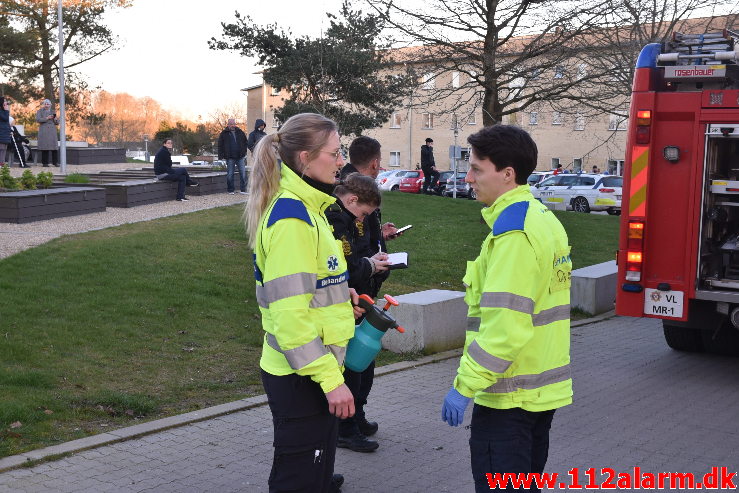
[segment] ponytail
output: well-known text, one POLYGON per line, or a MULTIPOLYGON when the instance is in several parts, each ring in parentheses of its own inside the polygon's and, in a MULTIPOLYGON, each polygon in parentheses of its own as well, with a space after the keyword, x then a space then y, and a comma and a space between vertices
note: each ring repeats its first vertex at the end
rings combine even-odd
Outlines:
POLYGON ((249 198, 244 212, 246 229, 249 245, 253 250, 256 246, 256 235, 260 220, 270 201, 279 188, 280 176, 280 167, 275 146, 279 139, 279 134, 275 133, 262 137, 253 151, 255 157, 250 176, 249 185, 249 198))

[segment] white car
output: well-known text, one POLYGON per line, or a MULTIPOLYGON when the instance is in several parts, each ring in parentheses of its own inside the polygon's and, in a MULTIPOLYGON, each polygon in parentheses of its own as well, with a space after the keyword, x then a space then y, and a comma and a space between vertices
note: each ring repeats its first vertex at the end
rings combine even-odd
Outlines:
POLYGON ((596 174, 571 174, 561 173, 542 180, 531 188, 532 194, 544 204, 564 204, 566 209, 586 213, 593 211, 606 211, 612 215, 619 215, 621 211, 622 188, 623 178, 619 176, 596 174))
POLYGON ((552 171, 548 172, 535 171, 528 177, 527 181, 530 186, 533 186, 545 179, 553 175, 552 171))
POLYGON ((380 190, 385 191, 398 191, 400 186, 400 181, 407 171, 411 171, 404 169, 402 170, 393 170, 385 172, 377 176, 376 181, 380 190))

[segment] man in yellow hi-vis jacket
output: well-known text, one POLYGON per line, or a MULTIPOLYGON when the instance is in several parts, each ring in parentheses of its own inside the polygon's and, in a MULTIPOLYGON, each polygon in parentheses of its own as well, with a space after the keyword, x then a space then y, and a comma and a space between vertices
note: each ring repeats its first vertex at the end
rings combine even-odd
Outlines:
POLYGON ((505 489, 506 484, 495 482, 496 474, 511 473, 542 473, 547 459, 550 427, 555 409, 572 403, 569 348, 570 332, 569 312, 571 264, 568 240, 565 230, 553 213, 531 196, 527 180, 537 163, 537 147, 527 132, 512 126, 498 125, 481 130, 468 138, 472 150, 467 180, 479 200, 488 206, 481 212, 491 231, 484 241, 478 258, 468 264, 465 280, 469 319, 464 351, 453 386, 445 398, 441 418, 453 427, 461 424, 468 402, 474 398, 470 442, 471 462, 476 491, 490 491, 490 487, 505 489))

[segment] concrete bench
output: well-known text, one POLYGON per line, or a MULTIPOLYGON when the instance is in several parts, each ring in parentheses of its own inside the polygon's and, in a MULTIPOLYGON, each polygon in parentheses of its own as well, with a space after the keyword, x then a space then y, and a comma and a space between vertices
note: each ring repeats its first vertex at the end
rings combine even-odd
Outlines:
MULTIPOLYGON (((425 353, 434 353, 464 346, 467 317, 467 306, 464 300, 464 292, 434 289, 397 296, 396 298, 400 305, 390 309, 390 313, 406 331, 404 335, 394 330, 389 331, 382 339, 382 344, 384 348, 397 353, 421 351, 425 353)), ((384 306, 385 302, 382 298, 378 305, 384 306)))
POLYGON ((103 211, 106 211, 106 192, 103 188, 70 186, 57 188, 0 193, 0 222, 23 223, 103 211))
POLYGON ((617 269, 616 260, 606 262, 585 267, 572 271, 571 288, 571 307, 579 309, 591 315, 604 313, 613 309, 616 295, 617 275, 617 269))

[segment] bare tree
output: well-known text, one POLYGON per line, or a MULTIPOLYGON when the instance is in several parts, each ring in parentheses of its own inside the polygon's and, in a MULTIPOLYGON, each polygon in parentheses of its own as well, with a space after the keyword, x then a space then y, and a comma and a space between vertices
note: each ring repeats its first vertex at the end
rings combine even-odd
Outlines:
POLYGON ((619 114, 629 97, 634 65, 640 49, 649 42, 663 40, 686 19, 698 15, 712 16, 727 9, 730 2, 722 0, 586 0, 579 2, 562 1, 472 0, 431 0, 418 9, 406 7, 396 0, 367 0, 391 27, 416 46, 400 49, 397 61, 412 65, 420 75, 419 88, 414 94, 416 105, 425 105, 438 111, 459 113, 462 118, 481 108, 485 125, 500 123, 504 116, 545 106, 562 113, 578 114, 583 117, 606 113, 619 114))

